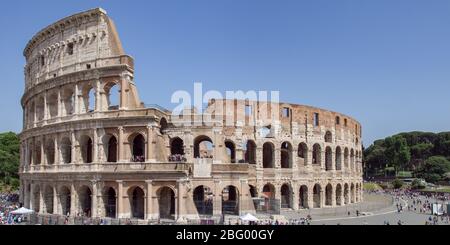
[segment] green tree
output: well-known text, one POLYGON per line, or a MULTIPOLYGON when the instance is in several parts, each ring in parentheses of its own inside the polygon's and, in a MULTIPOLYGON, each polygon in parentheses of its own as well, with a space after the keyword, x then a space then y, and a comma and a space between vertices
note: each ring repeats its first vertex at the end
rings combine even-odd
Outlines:
POLYGON ((450 161, 444 157, 442 156, 433 156, 426 160, 425 163, 416 173, 417 176, 424 179, 428 182, 435 183, 446 179, 446 173, 450 171, 450 161))
POLYGON ((18 185, 18 180, 19 176, 18 174, 20 158, 20 141, 18 137, 15 133, 9 132, 0 134, 0 180, 3 184, 11 186, 17 189, 18 185))
POLYGON ((430 143, 421 143, 414 145, 410 148, 411 152, 411 155, 413 159, 421 159, 425 160, 432 156, 433 154, 434 145, 430 143))
POLYGON ((375 144, 367 148, 364 152, 364 156, 365 154, 364 160, 368 169, 372 172, 376 172, 376 170, 383 169, 385 168, 388 162, 388 160, 385 154, 385 148, 380 144, 375 144))
POLYGON ((392 183, 393 188, 395 189, 399 189, 403 187, 404 183, 404 182, 398 179, 395 179, 392 183))
POLYGON ((411 155, 410 150, 405 139, 401 136, 395 136, 386 138, 385 143, 386 147, 385 154, 386 156, 389 160, 390 164, 392 164, 395 170, 396 174, 397 174, 399 170, 404 170, 408 165, 411 159, 411 155))

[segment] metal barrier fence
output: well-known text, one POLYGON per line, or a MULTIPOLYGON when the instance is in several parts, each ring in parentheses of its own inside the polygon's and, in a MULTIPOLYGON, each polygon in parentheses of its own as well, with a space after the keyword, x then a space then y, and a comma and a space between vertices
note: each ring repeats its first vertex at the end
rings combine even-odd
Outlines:
POLYGON ((257 214, 258 214, 279 215, 281 212, 281 201, 278 199, 257 199, 253 201, 255 208, 255 210, 257 214))

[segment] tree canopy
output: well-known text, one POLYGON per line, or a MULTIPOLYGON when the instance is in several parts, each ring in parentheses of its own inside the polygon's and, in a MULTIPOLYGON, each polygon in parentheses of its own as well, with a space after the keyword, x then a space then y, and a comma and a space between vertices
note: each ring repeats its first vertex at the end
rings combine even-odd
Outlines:
MULTIPOLYGON (((364 155, 367 171, 371 174, 390 168, 394 168, 396 172, 400 170, 409 171, 415 171, 418 175, 420 171, 425 171, 426 167, 430 171, 437 171, 437 169, 430 166, 435 166, 437 161, 441 163, 445 160, 450 161, 450 132, 437 133, 423 132, 410 132, 408 133, 402 133, 383 139, 375 141, 373 145, 364 150, 364 155)), ((440 177, 428 177, 426 178, 441 181, 444 177, 439 170, 436 174, 440 177)))
POLYGON ((17 189, 19 185, 19 176, 18 174, 20 158, 20 141, 18 136, 15 133, 9 132, 0 134, 0 185, 13 187, 13 189, 17 189))

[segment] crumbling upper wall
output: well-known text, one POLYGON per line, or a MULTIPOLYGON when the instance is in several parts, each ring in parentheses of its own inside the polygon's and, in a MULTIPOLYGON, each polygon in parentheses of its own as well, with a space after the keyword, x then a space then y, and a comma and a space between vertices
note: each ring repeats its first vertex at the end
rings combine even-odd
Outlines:
MULTIPOLYGON (((113 21, 107 16, 104 10, 97 8, 70 16, 60 20, 38 32, 27 45, 23 52, 26 59, 25 74, 27 88, 45 80, 81 70, 95 68, 112 65, 115 61, 107 58, 124 56, 125 53, 115 26, 113 21)), ((133 62, 128 62, 131 67, 133 62)))
POLYGON ((247 126, 254 126, 261 127, 278 125, 281 131, 283 129, 288 130, 301 125, 306 125, 312 128, 318 128, 323 127, 326 129, 334 128, 337 132, 342 129, 351 133, 360 138, 362 137, 362 128, 360 123, 354 119, 346 115, 331 111, 310 106, 285 103, 259 102, 240 100, 211 100, 206 111, 216 120, 222 116, 224 126, 240 126, 245 128, 247 126), (315 124, 315 114, 318 114, 318 124, 315 124))

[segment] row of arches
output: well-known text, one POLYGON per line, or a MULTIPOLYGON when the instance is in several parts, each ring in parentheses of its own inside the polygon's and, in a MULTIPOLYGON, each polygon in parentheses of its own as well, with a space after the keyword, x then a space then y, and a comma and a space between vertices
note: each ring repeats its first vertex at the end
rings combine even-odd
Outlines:
MULTIPOLYGON (((35 141, 34 144, 30 144, 28 148, 28 156, 27 163, 31 165, 42 165, 44 160, 46 164, 52 165, 55 164, 56 158, 56 154, 60 154, 59 162, 65 164, 73 163, 77 161, 77 159, 73 159, 73 153, 74 145, 69 137, 64 137, 58 141, 58 148, 55 147, 55 138, 46 139, 44 142, 39 141, 35 141)), ((103 154, 102 158, 109 163, 113 163, 117 162, 119 157, 118 152, 118 140, 116 136, 111 134, 107 134, 102 137, 102 150, 103 154)), ((129 141, 131 156, 131 161, 136 162, 145 162, 145 150, 146 140, 142 134, 134 134, 129 137, 129 141)), ((83 135, 79 139, 79 155, 81 163, 92 163, 94 160, 94 142, 91 136, 83 135)))
MULTIPOLYGON (((63 186, 56 190, 53 186, 47 185, 41 190, 39 185, 34 185, 32 192, 32 202, 31 206, 36 212, 41 213, 79 216, 92 217, 97 214, 92 213, 94 203, 93 200, 94 196, 91 187, 87 186, 82 186, 76 189, 76 193, 72 193, 69 187, 63 186), (54 201, 58 202, 57 210, 54 210, 54 201)), ((156 191, 157 195, 160 219, 175 219, 176 209, 176 198, 174 190, 169 187, 162 187, 156 191)), ((195 188, 192 196, 199 215, 213 215, 214 199, 214 195, 209 187, 201 185, 195 188)), ((141 187, 135 186, 130 188, 126 191, 129 202, 129 208, 130 218, 141 219, 145 219, 145 201, 146 195, 144 191, 141 187)), ((108 218, 118 218, 118 197, 116 189, 112 187, 105 187, 102 192, 100 200, 103 208, 99 213, 108 218)), ((239 215, 240 194, 238 188, 234 186, 226 186, 221 193, 222 199, 222 214, 239 215)), ((27 187, 30 191, 31 186, 27 187)))
MULTIPOLYGON (((300 209, 321 208, 325 206, 342 206, 360 202, 361 188, 361 183, 353 184, 355 183, 336 184, 335 186, 330 183, 325 186, 320 184, 316 184, 312 187, 312 191, 307 185, 301 185, 298 190, 298 208, 300 209)), ((294 209, 294 191, 291 185, 287 184, 283 184, 280 189, 280 194, 279 196, 282 209, 294 209)), ((277 198, 277 191, 274 185, 269 183, 264 186, 262 191, 262 195, 266 200, 267 202, 277 198)), ((253 187, 249 187, 254 189, 255 191, 251 192, 252 197, 257 197, 256 189, 253 187)))
POLYGON ((25 107, 25 115, 26 121, 30 126, 40 121, 77 114, 89 113, 96 111, 102 111, 115 110, 119 109, 121 88, 119 81, 111 81, 107 82, 100 82, 98 90, 96 82, 86 82, 81 85, 71 86, 66 86, 56 91, 48 91, 44 94, 39 95, 29 101, 25 107))
MULTIPOLYGON (((42 213, 78 216, 91 217, 98 216, 100 213, 102 217, 113 218, 118 218, 118 194, 116 189, 112 187, 105 187, 102 191, 101 198, 95 201, 101 201, 101 205, 98 206, 102 208, 97 214, 93 214, 93 205, 95 205, 92 188, 88 186, 81 186, 73 193, 70 187, 64 186, 54 189, 54 187, 47 185, 41 190, 40 185, 34 185, 31 195, 32 197, 31 206, 35 212, 42 213), (55 200, 59 205, 54 205, 55 200), (57 210, 53 209, 57 206, 57 210)), ((130 188, 126 191, 130 213, 130 218, 141 219, 145 219, 145 200, 146 196, 144 191, 141 187, 135 186, 130 188)), ((173 189, 169 187, 161 187, 157 192, 158 205, 159 209, 159 218, 164 219, 175 219, 175 193, 173 189)), ((30 185, 27 189, 31 189, 30 185)))
MULTIPOLYGON (((306 166, 310 164, 315 165, 324 165, 326 170, 342 170, 343 166, 347 169, 355 169, 355 165, 362 156, 361 152, 353 149, 337 147, 333 149, 327 145, 323 151, 321 144, 313 144, 311 153, 306 143, 299 143, 296 154, 291 142, 284 141, 279 148, 279 159, 281 168, 293 168, 295 161, 306 166)), ((59 156, 58 161, 62 163, 73 163, 76 161, 83 163, 91 163, 96 159, 94 156, 94 144, 97 144, 90 135, 83 135, 79 137, 78 145, 73 145, 70 137, 64 137, 60 139, 50 138, 39 140, 35 140, 28 145, 28 155, 27 162, 36 165, 42 164, 42 160, 51 165, 55 163, 57 154, 59 156), (79 159, 73 159, 73 153, 79 154, 79 159), (79 147, 79 152, 73 151, 73 147, 79 147)), ((225 140, 224 144, 226 151, 226 157, 225 162, 232 163, 242 163, 257 164, 257 144, 252 140, 248 140, 243 146, 244 153, 241 159, 237 159, 236 144, 231 140, 225 140)), ((113 163, 118 161, 119 157, 119 144, 117 136, 113 134, 106 134, 100 138, 101 149, 99 158, 104 162, 113 163)), ((147 139, 140 133, 133 133, 128 137, 127 144, 129 147, 132 162, 146 162, 146 150, 147 139)), ((207 136, 200 136, 194 139, 193 154, 194 158, 213 158, 215 145, 211 139, 207 136)), ((275 168, 276 155, 277 153, 274 143, 270 142, 265 142, 262 147, 262 166, 265 168, 275 168)), ((186 152, 185 149, 185 143, 180 137, 176 137, 169 140, 171 156, 184 156, 186 152)))

